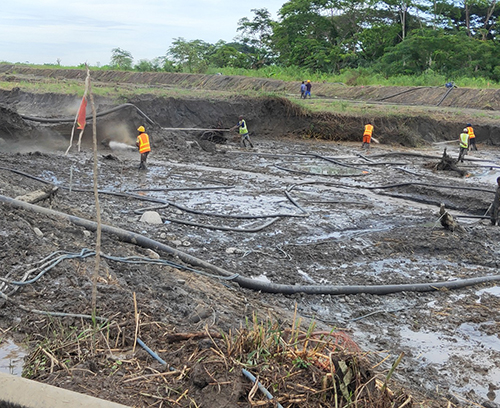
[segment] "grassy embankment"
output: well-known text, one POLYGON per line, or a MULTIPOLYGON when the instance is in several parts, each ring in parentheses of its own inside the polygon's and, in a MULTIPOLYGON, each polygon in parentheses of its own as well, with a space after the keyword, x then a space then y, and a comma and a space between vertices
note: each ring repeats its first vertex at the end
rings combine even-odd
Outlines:
MULTIPOLYGON (((152 86, 144 84, 123 83, 117 84, 92 83, 93 95, 114 99, 119 103, 140 95, 152 95, 158 97, 187 98, 203 98, 224 99, 234 97, 285 97, 304 108, 312 112, 324 112, 343 115, 368 117, 426 117, 441 118, 449 121, 460 120, 464 113, 464 109, 427 106, 409 106, 394 104, 379 104, 366 101, 356 101, 344 99, 315 98, 306 100, 299 99, 297 95, 287 95, 280 92, 258 91, 246 89, 215 90, 200 88, 185 88, 181 86, 152 86)), ((83 95, 84 87, 83 81, 67 79, 63 80, 52 78, 27 78, 17 77, 13 71, 10 79, 8 74, 0 78, 0 89, 9 91, 16 87, 26 92, 37 93, 56 93, 79 96, 83 95)), ((267 68, 257 71, 242 70, 233 70, 224 74, 245 75, 250 77, 253 73, 255 78, 270 77, 280 80, 297 81, 293 76, 293 71, 284 70, 273 76, 267 68)), ((481 119, 491 121, 500 121, 500 115, 495 111, 478 111, 468 111, 467 115, 472 119, 481 119)), ((354 72, 349 72, 341 76, 324 78, 334 82, 336 78, 341 82, 354 72)), ((38 68, 54 69, 63 67, 56 67, 38 66, 38 68)), ((312 77, 314 81, 322 81, 316 74, 312 77)), ((443 78, 433 76, 433 83, 443 78)), ((391 85, 395 85, 398 79, 394 77, 391 85)), ((420 85, 415 77, 415 86, 420 85)), ((370 77, 370 81, 376 82, 374 77, 370 77)))

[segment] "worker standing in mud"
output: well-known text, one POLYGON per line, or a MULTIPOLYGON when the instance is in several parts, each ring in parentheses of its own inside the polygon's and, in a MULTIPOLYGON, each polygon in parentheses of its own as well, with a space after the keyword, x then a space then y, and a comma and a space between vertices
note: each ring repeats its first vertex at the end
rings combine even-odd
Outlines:
POLYGON ((469 146, 469 140, 468 129, 466 128, 465 127, 460 135, 460 147, 459 156, 457 160, 457 163, 461 161, 463 164, 464 160, 464 157, 467 153, 469 146))
POLYGON ((245 121, 242 115, 239 116, 239 121, 237 125, 230 129, 231 131, 236 129, 239 128, 240 140, 242 147, 246 148, 246 145, 247 141, 251 148, 253 148, 254 147, 249 137, 249 132, 245 121))
POLYGON ((369 122, 365 125, 365 129, 363 135, 363 139, 362 148, 366 148, 365 147, 369 149, 373 132, 374 126, 369 122))
POLYGON ((470 123, 467 123, 467 128, 469 139, 469 149, 477 151, 478 150, 476 144, 476 137, 473 129, 470 123))
POLYGON ((499 220, 498 220, 500 205, 500 177, 498 177, 497 180, 497 187, 496 192, 491 208, 491 224, 493 225, 497 225, 499 220))
POLYGON ((145 132, 144 126, 139 126, 137 130, 139 134, 136 140, 136 146, 138 147, 140 155, 140 161, 139 170, 147 170, 146 162, 150 151, 151 151, 149 136, 145 132))
POLYGON ((304 99, 305 96, 306 86, 304 81, 302 81, 300 88, 301 95, 301 99, 304 99))

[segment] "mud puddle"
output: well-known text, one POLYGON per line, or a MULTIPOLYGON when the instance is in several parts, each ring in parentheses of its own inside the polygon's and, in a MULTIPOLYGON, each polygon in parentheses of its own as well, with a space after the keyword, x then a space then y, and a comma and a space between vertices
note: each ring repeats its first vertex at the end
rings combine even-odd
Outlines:
POLYGON ((22 375, 23 368, 24 362, 24 358, 27 354, 23 348, 12 341, 12 340, 4 338, 2 342, 0 342, 0 372, 20 376, 22 375))

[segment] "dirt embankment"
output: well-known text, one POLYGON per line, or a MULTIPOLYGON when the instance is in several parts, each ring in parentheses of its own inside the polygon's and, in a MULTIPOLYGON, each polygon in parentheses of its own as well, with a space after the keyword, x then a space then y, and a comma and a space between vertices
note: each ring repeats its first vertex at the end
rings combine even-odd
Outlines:
MULTIPOLYGON (((131 141, 138 125, 142 123, 151 126, 140 112, 144 113, 157 127, 174 128, 227 129, 235 125, 240 114, 245 115, 250 131, 259 136, 313 138, 337 141, 360 141, 364 122, 370 119, 375 125, 375 134, 380 143, 412 147, 447 140, 454 140, 463 125, 437 118, 424 117, 365 118, 340 114, 309 112, 283 97, 252 98, 248 97, 215 100, 166 98, 159 98, 143 95, 121 101, 132 105, 104 116, 97 122, 97 133, 100 140, 131 141)), ((80 97, 68 95, 27 93, 15 88, 11 91, 0 91, 0 103, 3 107, 0 117, 0 138, 7 140, 19 140, 42 137, 56 140, 67 140, 72 130, 72 124, 80 102, 80 97), (28 118, 39 118, 44 121, 24 120, 28 118)), ((499 129, 493 123, 475 127, 478 143, 500 144, 499 129)), ((98 113, 112 109, 120 105, 115 100, 96 97, 96 109, 98 113)), ((182 137, 187 139, 200 136, 203 132, 183 132, 182 137)), ((91 140, 91 126, 85 129, 84 139, 91 140)))
MULTIPOLYGON (((314 83, 314 98, 360 101, 371 104, 399 104, 407 106, 420 106, 467 109, 453 118, 440 111, 428 111, 423 115, 402 113, 391 116, 369 113, 358 115, 343 113, 312 112, 293 103, 298 91, 298 84, 268 79, 172 73, 148 73, 105 71, 92 71, 92 78, 96 83, 118 86, 126 84, 144 85, 152 88, 179 88, 237 92, 260 91, 273 93, 277 97, 239 97, 233 96, 207 99, 191 98, 159 98, 145 95, 130 97, 119 102, 113 99, 97 98, 97 112, 128 102, 135 105, 161 127, 174 127, 227 128, 233 126, 240 114, 244 114, 251 130, 257 134, 279 136, 289 135, 338 141, 359 141, 364 124, 370 120, 375 126, 376 136, 382 143, 416 147, 431 142, 456 139, 467 121, 473 121, 478 143, 500 144, 500 121, 489 118, 471 119, 470 109, 493 110, 500 109, 500 94, 498 90, 456 89, 448 90, 443 87, 352 87, 339 84, 314 83)), ((77 96, 50 94, 43 95, 26 93, 14 87, 11 91, 1 91, 0 103, 22 115, 35 116, 43 114, 53 118, 73 118, 80 102, 77 96)), ((85 80, 85 70, 67 70, 39 69, 7 65, 0 65, 0 78, 14 83, 21 80, 39 81, 44 80, 85 80)), ((103 138, 114 138, 126 128, 134 133, 137 122, 144 120, 135 112, 129 112, 124 115, 109 116, 106 120, 112 124, 99 132, 103 138)), ((67 134, 71 125, 58 126, 52 125, 53 129, 67 134)), ((0 137, 9 138, 8 132, 0 130, 0 137)))
MULTIPOLYGON (((348 99, 370 101, 383 101, 395 103, 487 110, 500 110, 500 89, 484 89, 454 88, 450 90, 444 87, 412 87, 348 86, 344 84, 320 82, 312 84, 314 96, 331 98, 335 97, 348 99)), ((268 92, 280 92, 284 94, 299 94, 300 83, 286 82, 278 80, 237 76, 188 74, 174 73, 151 73, 108 71, 91 71, 93 80, 105 83, 119 84, 128 83, 155 86, 169 86, 179 88, 192 88, 214 90, 229 90, 241 92, 250 90, 268 92)), ((63 80, 68 79, 85 80, 86 72, 82 70, 52 69, 45 69, 8 65, 0 65, 0 73, 15 80, 16 75, 28 75, 63 80)))

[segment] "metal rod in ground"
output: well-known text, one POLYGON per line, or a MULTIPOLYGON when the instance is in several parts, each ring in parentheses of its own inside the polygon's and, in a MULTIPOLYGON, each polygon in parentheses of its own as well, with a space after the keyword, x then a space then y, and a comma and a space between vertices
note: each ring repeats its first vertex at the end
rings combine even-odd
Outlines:
MULTIPOLYGON (((257 383, 258 387, 266 396, 269 400, 273 400, 273 396, 270 393, 261 383, 257 381, 255 376, 245 369, 242 369, 242 373, 253 382, 257 383)), ((276 403, 278 408, 283 408, 283 406, 278 402, 276 403)))

